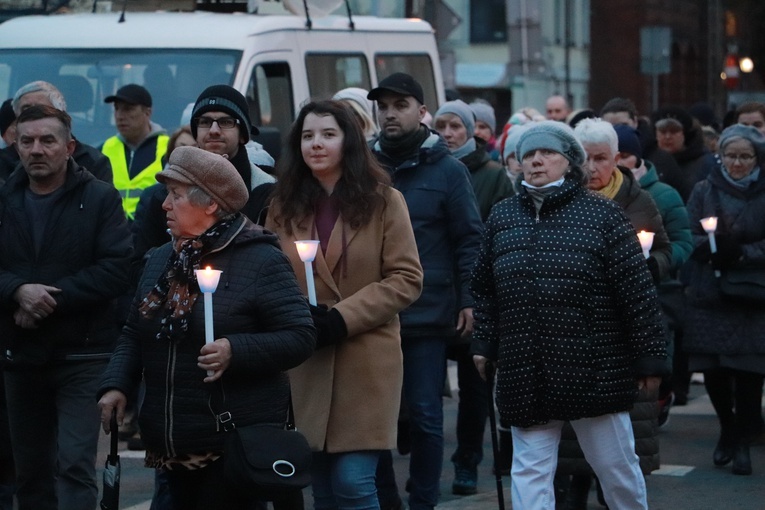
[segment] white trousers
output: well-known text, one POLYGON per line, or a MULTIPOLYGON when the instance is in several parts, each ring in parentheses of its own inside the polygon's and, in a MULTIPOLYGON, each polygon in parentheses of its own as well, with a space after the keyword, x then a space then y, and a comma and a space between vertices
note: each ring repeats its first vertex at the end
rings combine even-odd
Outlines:
MULTIPOLYGON (((635 450, 634 438, 628 412, 570 421, 586 459, 600 481, 608 508, 617 510, 647 510, 647 495, 645 482, 635 450)), ((513 446, 512 479, 512 510, 555 510, 555 498, 553 479, 557 468, 558 452, 563 421, 552 421, 546 424, 527 428, 512 427, 513 446)))

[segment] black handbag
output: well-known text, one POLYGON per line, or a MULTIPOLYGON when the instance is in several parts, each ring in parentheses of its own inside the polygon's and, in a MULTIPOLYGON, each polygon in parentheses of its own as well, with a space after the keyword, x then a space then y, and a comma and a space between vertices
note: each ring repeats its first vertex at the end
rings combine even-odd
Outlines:
POLYGON ((754 304, 761 303, 765 303, 765 268, 761 267, 755 268, 742 267, 744 268, 730 268, 723 271, 719 281, 721 295, 730 300, 754 304))
POLYGON ((237 427, 230 411, 219 412, 218 419, 225 433, 223 458, 224 468, 224 475, 227 481, 240 490, 250 493, 253 498, 270 500, 280 498, 290 491, 298 491, 310 485, 312 452, 306 438, 295 428, 292 402, 290 397, 287 423, 259 424, 237 427))
POLYGON ((120 459, 118 453, 118 427, 115 408, 112 413, 110 429, 111 441, 110 452, 107 458, 103 474, 103 484, 102 499, 100 503, 101 510, 118 510, 119 506, 120 481, 121 471, 120 459))

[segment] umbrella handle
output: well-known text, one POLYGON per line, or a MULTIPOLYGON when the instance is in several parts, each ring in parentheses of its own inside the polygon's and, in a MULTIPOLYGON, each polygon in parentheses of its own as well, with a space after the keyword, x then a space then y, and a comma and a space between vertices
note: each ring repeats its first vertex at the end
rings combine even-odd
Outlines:
POLYGON ((116 466, 118 462, 118 436, 117 411, 116 406, 112 411, 111 419, 110 424, 110 433, 111 437, 110 452, 107 459, 107 463, 109 463, 114 466, 116 466))

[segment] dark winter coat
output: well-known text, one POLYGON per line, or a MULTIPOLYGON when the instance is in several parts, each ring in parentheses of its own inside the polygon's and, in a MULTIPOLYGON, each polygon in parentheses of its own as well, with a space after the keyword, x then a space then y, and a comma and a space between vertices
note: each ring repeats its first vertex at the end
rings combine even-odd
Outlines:
MULTIPOLYGON (((255 225, 241 215, 200 263, 223 271, 219 285, 213 296, 215 338, 229 338, 232 354, 230 365, 221 378, 229 409, 237 426, 259 423, 278 423, 286 420, 289 386, 285 371, 300 364, 312 354, 315 342, 315 332, 307 303, 300 290, 289 260, 278 247, 276 236, 255 225)), ((197 367, 199 351, 205 342, 204 307, 201 294, 194 303, 187 337, 177 342, 156 339, 161 313, 150 319, 140 317, 136 307, 160 278, 173 247, 168 243, 152 252, 145 268, 128 319, 100 387, 99 396, 113 388, 128 394, 140 381, 142 374, 146 385, 146 393, 139 420, 143 442, 151 452, 173 456, 196 452, 222 452, 223 434, 217 432, 216 419, 210 405, 211 392, 219 392, 217 384, 204 383, 205 372, 197 367)))
MULTIPOLYGON (((650 254, 661 261, 660 268, 666 282, 671 264, 669 255, 673 253, 674 245, 669 243, 674 238, 681 237, 690 247, 690 233, 687 216, 682 200, 677 192, 669 186, 659 181, 653 165, 646 161, 650 171, 640 179, 639 184, 628 170, 624 169, 625 178, 624 183, 615 200, 623 207, 635 230, 651 231, 656 233, 650 254), (646 193, 650 194, 652 200, 647 200, 646 193), (642 192, 638 193, 636 188, 642 187, 642 192), (671 226, 673 230, 672 235, 668 230, 671 226)), ((657 418, 658 412, 658 390, 651 393, 644 389, 639 392, 630 414, 635 444, 635 451, 639 458, 642 472, 648 474, 660 467, 657 418)), ((558 453, 558 473, 566 475, 575 474, 593 474, 592 470, 585 458, 572 427, 567 423, 562 430, 561 441, 558 453)), ((661 285, 659 291, 659 298, 664 311, 662 299, 663 294, 661 285)))
MULTIPOLYGON (((686 266, 689 285, 686 289, 687 302, 684 347, 687 352, 711 354, 765 354, 765 309, 762 304, 748 304, 730 301, 720 294, 718 281, 709 262, 696 260, 692 257, 686 266)), ((759 179, 746 190, 737 189, 723 177, 723 169, 717 166, 707 178, 695 187, 688 205, 688 209, 695 248, 708 242, 708 237, 701 227, 699 220, 711 216, 718 216, 717 237, 731 236, 733 241, 739 244, 743 257, 734 267, 752 267, 765 269, 765 177, 762 173, 759 179)))
POLYGON ((392 186, 403 194, 407 205, 424 274, 423 290, 421 296, 416 302, 400 313, 402 336, 442 336, 446 338, 455 336, 458 311, 474 304, 469 290, 470 276, 478 251, 483 227, 468 172, 464 165, 452 157, 444 140, 433 132, 423 144, 417 157, 396 166, 390 158, 380 151, 379 142, 374 145, 375 155, 392 176, 392 186))
POLYGON ((685 149, 672 155, 679 166, 675 169, 671 168, 663 169, 660 178, 679 192, 685 203, 687 203, 694 185, 705 178, 714 166, 714 157, 706 148, 701 130, 694 126, 685 142, 685 149))
POLYGON ((492 160, 486 149, 486 142, 476 136, 477 149, 459 160, 469 169, 471 181, 476 197, 482 221, 486 221, 493 206, 500 201, 515 194, 512 182, 503 167, 497 162, 492 160))
POLYGON ((118 334, 111 306, 112 300, 127 290, 129 261, 132 251, 130 236, 118 193, 113 186, 98 180, 81 168, 70 158, 63 192, 55 203, 40 252, 36 257, 29 220, 24 209, 24 195, 29 183, 26 171, 15 172, 0 190, 0 335, 7 368, 43 364, 56 360, 107 359, 118 334), (55 311, 40 322, 40 327, 34 330, 22 329, 15 325, 13 314, 17 307, 12 294, 24 283, 41 283, 62 289, 62 293, 54 294, 57 304, 55 311))
POLYGON ((487 223, 480 254, 473 273, 472 288, 476 301, 472 352, 498 362, 497 403, 503 426, 526 427, 554 420, 572 420, 630 410, 637 395, 636 378, 666 373, 666 354, 660 310, 654 286, 634 230, 620 207, 614 202, 586 189, 574 178, 567 178, 559 190, 546 197, 538 214, 527 190, 495 206, 487 223))
POLYGON ((618 167, 624 178, 622 185, 613 200, 621 206, 636 232, 644 231, 651 232, 655 234, 650 254, 657 262, 661 280, 668 279, 670 271, 672 254, 672 247, 663 223, 662 217, 655 203, 648 192, 643 190, 630 171, 622 167, 618 167))

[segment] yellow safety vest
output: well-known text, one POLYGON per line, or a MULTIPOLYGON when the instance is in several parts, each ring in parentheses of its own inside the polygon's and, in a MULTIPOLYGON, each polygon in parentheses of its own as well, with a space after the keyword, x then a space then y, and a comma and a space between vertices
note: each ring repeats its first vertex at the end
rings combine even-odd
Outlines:
POLYGON ((162 134, 157 136, 156 156, 154 161, 131 180, 127 165, 124 143, 116 136, 107 139, 102 146, 102 153, 108 157, 111 163, 114 187, 118 190, 122 198, 123 209, 128 219, 133 220, 142 190, 156 183, 155 175, 163 169, 162 159, 166 152, 169 140, 169 136, 162 134))

